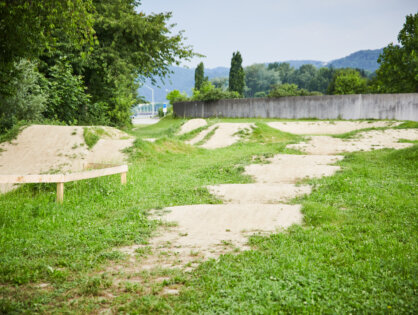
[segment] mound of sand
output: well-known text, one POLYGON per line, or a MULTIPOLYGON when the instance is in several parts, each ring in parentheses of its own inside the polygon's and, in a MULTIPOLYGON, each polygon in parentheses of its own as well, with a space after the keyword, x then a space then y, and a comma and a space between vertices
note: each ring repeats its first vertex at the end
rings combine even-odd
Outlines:
POLYGON ((296 149, 311 154, 337 154, 346 152, 363 151, 370 151, 370 150, 387 148, 400 149, 406 148, 413 145, 412 143, 401 143, 398 141, 402 139, 409 140, 418 140, 418 129, 389 129, 385 130, 379 130, 359 133, 355 139, 342 139, 325 136, 312 136, 310 141, 296 144, 288 145, 288 148, 296 149))
MULTIPOLYGON (((124 162, 125 157, 121 150, 132 145, 133 139, 127 134, 121 131, 111 127, 93 127, 104 129, 103 136, 91 150, 88 149, 83 136, 83 127, 77 126, 61 126, 39 125, 31 125, 23 130, 16 139, 9 143, 8 142, 0 144, 0 174, 4 175, 9 174, 19 175, 36 174, 55 172, 64 173, 84 170, 88 163, 102 163, 119 164, 124 162)), ((12 185, 1 185, 0 190, 4 192, 11 189, 12 185)))
POLYGON ((215 130, 214 134, 200 147, 208 149, 213 149, 225 147, 229 146, 239 141, 241 137, 238 133, 243 130, 247 130, 249 133, 255 125, 251 123, 217 123, 204 130, 200 133, 194 138, 186 142, 187 143, 193 145, 198 143, 204 139, 208 134, 215 130))
POLYGON ((299 121, 295 122, 274 122, 266 123, 271 127, 286 132, 302 135, 319 134, 340 134, 356 130, 369 128, 384 127, 395 126, 400 124, 399 122, 385 121, 375 121, 371 122, 363 121, 299 121))
POLYGON ((181 126, 180 130, 178 134, 180 135, 188 133, 196 129, 206 126, 207 124, 206 120, 202 119, 191 119, 181 126))

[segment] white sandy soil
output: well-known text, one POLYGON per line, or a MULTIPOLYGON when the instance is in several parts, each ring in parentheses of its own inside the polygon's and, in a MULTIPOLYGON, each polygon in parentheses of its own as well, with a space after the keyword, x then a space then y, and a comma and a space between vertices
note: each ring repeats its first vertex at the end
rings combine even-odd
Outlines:
POLYGON ((229 146, 239 141, 241 138, 237 133, 245 129, 250 133, 255 124, 249 123, 217 123, 204 130, 200 133, 194 138, 185 142, 192 145, 193 145, 203 140, 206 136, 208 134, 216 128, 215 132, 210 139, 208 139, 205 143, 201 145, 202 148, 211 149, 215 149, 229 146))
POLYGON ((399 140, 418 140, 418 129, 389 129, 385 130, 378 130, 360 133, 353 139, 342 139, 325 136, 312 136, 308 142, 304 142, 286 146, 289 148, 300 150, 309 154, 337 154, 346 152, 363 151, 367 151, 386 148, 399 149, 406 148, 413 145, 412 143, 400 143, 399 140))
MULTIPOLYGON (((124 162, 125 157, 121 150, 132 145, 133 139, 125 133, 112 127, 99 127, 104 129, 106 133, 90 151, 85 144, 83 134, 83 127, 71 126, 31 125, 23 130, 16 139, 9 143, 8 142, 0 144, 0 148, 5 151, 0 152, 0 174, 4 175, 9 174, 17 175, 38 174, 53 172, 58 172, 63 173, 80 171, 84 169, 88 163, 105 163, 118 164, 124 162)), ((0 192, 6 192, 12 189, 12 185, 0 184, 0 192)))
POLYGON ((189 120, 181 126, 180 130, 178 134, 180 135, 188 133, 196 129, 206 126, 207 124, 206 120, 202 119, 193 119, 189 120))
POLYGON ((324 134, 340 134, 356 130, 369 128, 384 127, 395 126, 401 123, 397 122, 389 121, 373 121, 369 122, 365 121, 299 121, 295 122, 274 122, 266 123, 271 127, 285 132, 302 135, 324 134))

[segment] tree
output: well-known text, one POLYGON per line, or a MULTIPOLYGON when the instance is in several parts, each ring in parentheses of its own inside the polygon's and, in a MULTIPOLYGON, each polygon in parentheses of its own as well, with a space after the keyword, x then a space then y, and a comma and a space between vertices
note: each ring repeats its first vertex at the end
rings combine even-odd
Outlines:
POLYGON ((245 75, 244 70, 242 66, 242 57, 239 51, 235 52, 234 51, 231 61, 231 66, 229 74, 229 90, 232 91, 238 92, 239 95, 243 95, 245 84, 245 75))
POLYGON ((0 60, 2 64, 9 64, 22 58, 29 58, 38 57, 40 53, 46 49, 55 49, 57 42, 56 32, 61 32, 80 48, 87 44, 92 44, 94 32, 93 27, 93 18, 92 13, 94 9, 91 0, 44 0, 40 1, 22 0, 0 0, 0 60))
POLYGON ((139 80, 149 77, 155 82, 155 77, 165 78, 170 72, 169 65, 178 64, 180 59, 190 59, 194 54, 191 48, 183 45, 183 36, 181 32, 177 34, 171 34, 171 25, 167 23, 171 17, 171 13, 164 13, 147 15, 141 12, 137 12, 136 7, 140 2, 133 0, 93 0, 96 10, 94 28, 96 32, 99 44, 89 56, 86 63, 80 66, 88 92, 91 96, 92 103, 98 103, 105 104, 108 109, 104 114, 111 125, 119 126, 130 125, 130 109, 141 101, 137 93, 139 80))
POLYGON ((359 94, 363 93, 367 91, 367 79, 361 76, 360 72, 354 69, 348 68, 346 69, 340 69, 336 71, 332 80, 329 86, 329 91, 328 89, 329 94, 359 94))
POLYGON ((380 66, 376 73, 376 77, 373 84, 375 92, 394 93, 399 93, 418 92, 418 13, 406 16, 406 21, 398 36, 399 45, 390 44, 384 48, 383 52, 378 59, 380 66))
POLYGON ((268 93, 273 85, 280 83, 280 78, 278 72, 272 70, 268 70, 264 64, 255 64, 245 68, 245 81, 246 89, 245 93, 246 97, 254 97, 258 93, 263 92, 266 94, 268 93))
POLYGON ((195 71, 195 89, 200 90, 202 85, 205 80, 204 73, 204 65, 202 61, 197 67, 195 71))
POLYGON ((268 96, 268 97, 275 98, 287 96, 302 96, 317 95, 321 95, 321 93, 319 92, 311 92, 305 89, 299 89, 297 85, 295 84, 290 84, 286 83, 284 84, 280 84, 275 86, 270 92, 268 96))

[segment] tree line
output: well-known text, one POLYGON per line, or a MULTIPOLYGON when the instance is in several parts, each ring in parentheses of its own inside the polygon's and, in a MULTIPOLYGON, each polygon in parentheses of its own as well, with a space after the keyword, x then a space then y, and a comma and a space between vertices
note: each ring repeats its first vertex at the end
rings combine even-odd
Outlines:
POLYGON ((418 92, 418 13, 407 16, 403 27, 398 36, 399 45, 390 44, 384 49, 378 60, 380 67, 373 73, 362 69, 325 67, 319 68, 309 64, 303 65, 297 69, 291 67, 289 63, 256 64, 242 68, 242 55, 238 52, 233 54, 229 78, 215 78, 210 81, 204 75, 204 66, 201 62, 195 70, 195 86, 192 97, 188 98, 186 94, 175 91, 171 92, 167 97, 171 102, 185 100, 200 100, 211 101, 224 98, 253 97, 274 97, 306 95, 339 94, 392 93, 407 93, 418 92))
POLYGON ((191 48, 184 45, 182 33, 172 35, 169 21, 172 13, 148 14, 136 11, 141 2, 135 0, 45 0, 41 1, 19 0, 0 0, 0 104, 0 134, 11 128, 19 121, 34 121, 51 120, 67 124, 101 124, 119 126, 129 126, 132 107, 144 100, 136 93, 141 82, 137 78, 153 78, 168 76, 170 64, 178 64, 181 59, 189 59, 195 55, 191 48))

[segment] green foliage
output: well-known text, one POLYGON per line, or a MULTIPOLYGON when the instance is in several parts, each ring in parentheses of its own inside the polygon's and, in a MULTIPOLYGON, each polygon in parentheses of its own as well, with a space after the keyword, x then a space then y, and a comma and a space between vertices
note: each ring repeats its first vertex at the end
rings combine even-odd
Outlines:
POLYGON ((51 119, 56 119, 64 122, 68 124, 76 124, 80 122, 88 121, 88 113, 90 106, 90 97, 85 92, 85 87, 81 76, 73 75, 71 66, 67 61, 62 61, 51 68, 49 72, 49 93, 48 106, 45 113, 45 117, 51 119))
POLYGON ((255 64, 245 68, 245 86, 246 84, 245 95, 247 97, 255 97, 256 93, 261 93, 267 94, 270 90, 273 85, 280 83, 280 76, 279 72, 268 70, 264 64, 255 64))
POLYGON ((231 61, 231 65, 229 75, 229 91, 234 92, 238 92, 239 95, 243 95, 245 84, 245 74, 244 70, 242 66, 242 57, 239 51, 235 52, 234 51, 231 61))
POLYGON ((227 91, 220 88, 215 88, 213 84, 211 82, 207 81, 202 84, 200 91, 198 90, 193 90, 193 95, 191 99, 191 100, 202 101, 209 101, 207 102, 216 101, 222 99, 231 99, 240 98, 241 96, 238 92, 234 91, 227 91))
POLYGON ((329 94, 359 94, 367 92, 367 82, 366 78, 362 77, 358 70, 352 69, 338 69, 335 73, 331 82, 328 89, 329 94))
POLYGON ((167 94, 166 99, 169 100, 171 105, 175 102, 187 101, 188 99, 188 97, 186 93, 184 92, 181 93, 181 92, 177 90, 173 90, 167 94))
POLYGON ((307 90, 303 89, 299 89, 297 85, 295 84, 290 84, 286 83, 284 84, 280 84, 275 86, 270 92, 268 96, 268 97, 275 98, 287 96, 300 96, 319 95, 323 95, 319 92, 311 92, 307 90))
POLYGON ((13 68, 8 72, 3 74, 11 79, 7 85, 1 87, 2 93, 0 93, 0 133, 4 132, 8 129, 12 128, 17 122, 23 120, 30 121, 42 119, 42 114, 45 109, 48 98, 48 88, 46 79, 38 72, 35 63, 23 59, 18 62, 14 63, 13 68))
POLYGON ((228 80, 228 78, 224 77, 217 77, 210 80, 211 82, 216 88, 227 89, 229 85, 228 80))
POLYGON ((391 93, 403 93, 418 92, 418 12, 407 16, 403 27, 399 33, 398 38, 400 45, 389 44, 383 51, 378 60, 380 67, 376 72, 376 78, 373 82, 373 88, 376 92, 391 93))
POLYGON ((40 1, 20 0, 0 0, 0 67, 2 68, 15 61, 25 58, 35 59, 45 50, 53 50, 57 48, 57 38, 56 33, 60 33, 71 41, 77 48, 82 49, 85 45, 90 46, 93 42, 94 31, 92 27, 93 23, 93 18, 92 13, 94 10, 91 0, 44 0, 40 1))
MULTIPOLYGON (((85 127, 83 129, 83 134, 84 140, 86 144, 89 149, 93 148, 95 144, 99 141, 100 137, 100 133, 99 129, 95 128, 91 128, 85 127)), ((101 129, 102 131, 104 130, 102 129, 101 129)))
POLYGON ((197 67, 195 71, 195 87, 193 87, 197 90, 200 90, 204 81, 207 81, 207 78, 205 78, 204 73, 204 65, 202 61, 197 67))

